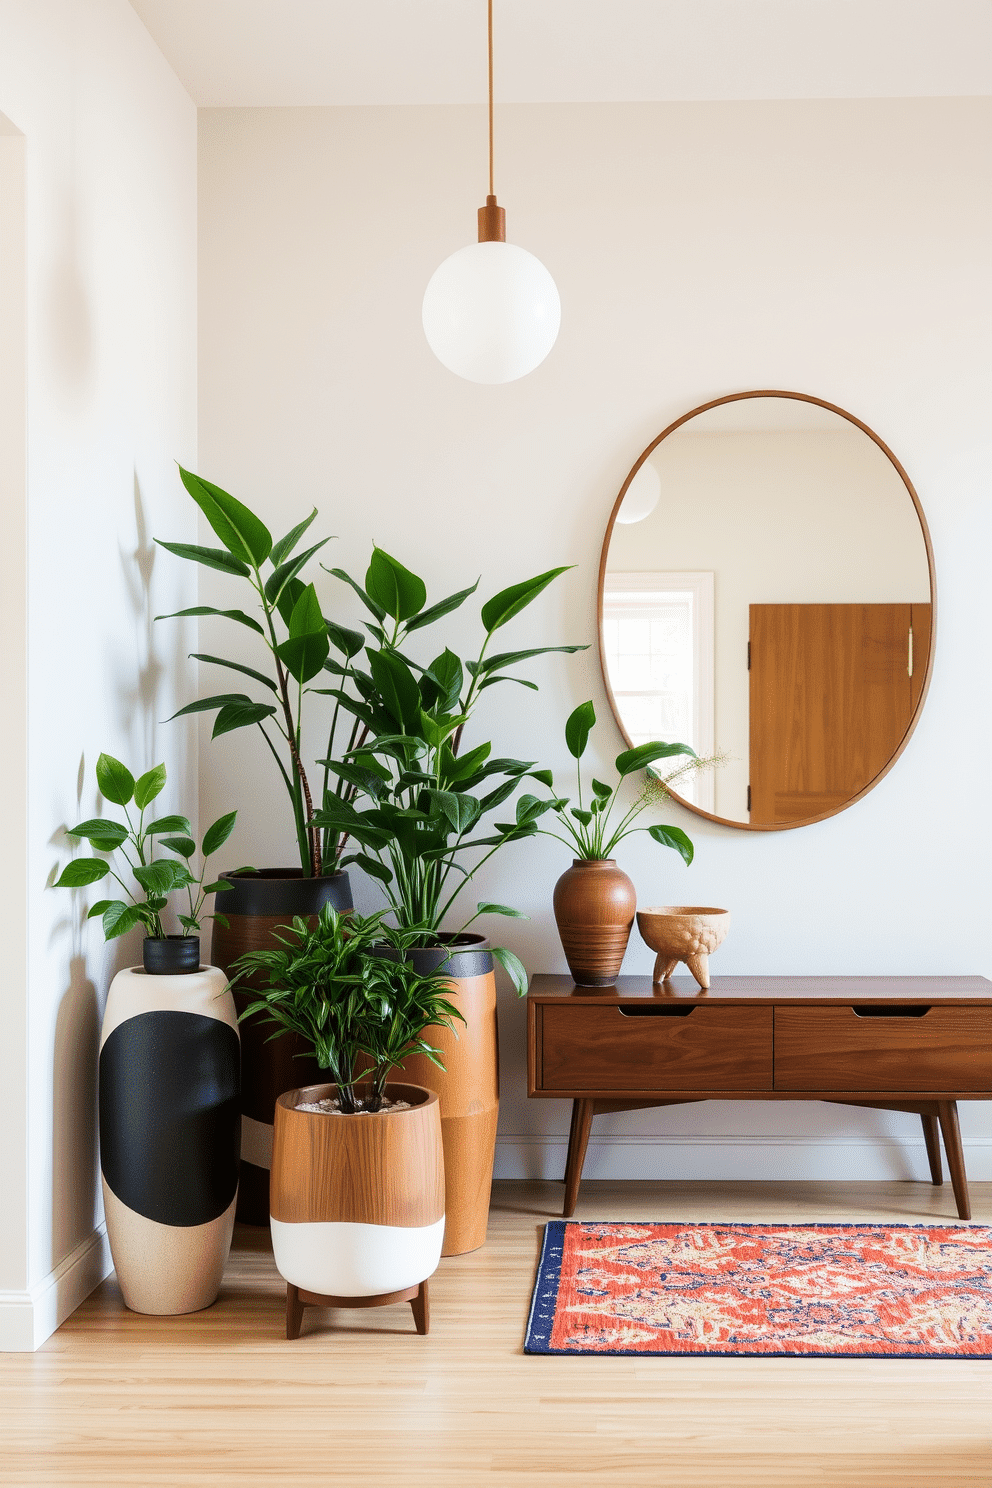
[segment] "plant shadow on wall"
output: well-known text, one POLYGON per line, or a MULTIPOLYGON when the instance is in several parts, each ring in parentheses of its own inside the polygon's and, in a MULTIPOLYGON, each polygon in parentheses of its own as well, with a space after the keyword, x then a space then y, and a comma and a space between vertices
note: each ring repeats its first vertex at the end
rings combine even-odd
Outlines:
MULTIPOLYGON (((136 470, 133 475, 133 497, 136 541, 134 548, 119 547, 121 570, 132 618, 131 630, 136 640, 136 680, 133 687, 122 687, 119 696, 119 727, 125 734, 138 719, 142 731, 141 752, 145 759, 154 759, 158 751, 156 739, 160 689, 166 667, 156 652, 152 596, 152 581, 156 556, 154 541, 150 537, 139 479, 136 470)), ((182 656, 174 657, 176 677, 182 675, 182 656)))

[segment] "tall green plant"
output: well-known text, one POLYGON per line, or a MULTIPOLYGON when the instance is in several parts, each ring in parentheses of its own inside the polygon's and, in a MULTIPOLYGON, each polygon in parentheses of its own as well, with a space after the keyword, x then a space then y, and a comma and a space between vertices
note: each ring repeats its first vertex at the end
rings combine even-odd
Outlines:
POLYGON ((235 964, 231 986, 250 975, 259 994, 240 1015, 241 1019, 257 1017, 274 1026, 273 1039, 291 1031, 301 1035, 336 1085, 343 1113, 380 1110, 389 1074, 413 1054, 423 1054, 441 1070, 440 1051, 426 1041, 424 1031, 431 1026, 453 1027, 462 1016, 444 994, 448 983, 443 967, 429 973, 419 973, 405 956, 416 935, 384 924, 384 911, 370 917, 350 916, 346 920, 327 904, 312 927, 298 916, 284 934, 274 933, 280 947, 246 953, 235 964), (355 1073, 364 1061, 369 1066, 358 1078, 370 1086, 368 1097, 359 1095, 355 1073))
MULTIPOLYGON (((366 648, 368 670, 352 669, 357 698, 341 687, 328 690, 340 708, 354 715, 363 733, 338 761, 328 757, 324 768, 350 788, 325 804, 313 823, 351 838, 360 848, 342 862, 355 863, 380 882, 400 927, 421 928, 422 939, 436 936, 459 895, 496 851, 537 831, 533 816, 517 808, 516 821, 484 827, 480 823, 513 795, 536 762, 493 756, 490 741, 473 742, 464 753, 460 747, 485 692, 510 681, 537 691, 535 682, 512 674, 520 664, 550 652, 576 652, 585 646, 540 646, 495 652, 498 634, 566 569, 558 567, 501 590, 480 607, 482 638, 477 655, 464 661, 448 647, 423 664, 407 653, 418 632, 461 605, 478 588, 476 584, 429 608, 424 582, 381 549, 375 547, 363 586, 341 569, 330 570, 353 588, 374 619, 366 623, 375 644, 366 648)), ((518 959, 499 947, 496 952, 520 989, 527 985, 518 959)), ((483 914, 519 915, 508 906, 483 901, 466 924, 483 914)))
MULTIPOLYGON (((239 608, 191 607, 157 619, 211 615, 221 617, 257 635, 263 669, 215 655, 194 652, 194 659, 237 672, 266 690, 266 702, 239 691, 203 697, 179 710, 175 717, 200 712, 215 712, 212 738, 246 727, 257 726, 274 760, 290 801, 303 876, 319 876, 335 855, 335 845, 310 824, 315 808, 308 772, 301 754, 304 705, 308 683, 325 669, 347 680, 365 637, 325 619, 313 584, 302 581, 301 571, 330 539, 325 538, 300 552, 295 551, 317 514, 316 509, 276 542, 266 526, 249 508, 219 487, 180 467, 182 482, 224 547, 216 548, 157 540, 170 553, 235 578, 250 590, 253 614, 239 608), (332 646, 342 661, 330 659, 332 646)), ((335 752, 338 711, 334 711, 324 752, 329 757, 335 752)))

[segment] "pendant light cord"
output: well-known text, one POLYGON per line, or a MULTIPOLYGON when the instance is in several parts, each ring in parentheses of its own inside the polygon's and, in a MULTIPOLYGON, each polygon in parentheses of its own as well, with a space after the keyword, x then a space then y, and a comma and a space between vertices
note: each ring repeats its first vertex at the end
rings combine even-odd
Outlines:
POLYGON ((493 61, 493 0, 488 0, 488 75, 489 97, 489 192, 490 196, 495 196, 494 187, 494 100, 493 61))

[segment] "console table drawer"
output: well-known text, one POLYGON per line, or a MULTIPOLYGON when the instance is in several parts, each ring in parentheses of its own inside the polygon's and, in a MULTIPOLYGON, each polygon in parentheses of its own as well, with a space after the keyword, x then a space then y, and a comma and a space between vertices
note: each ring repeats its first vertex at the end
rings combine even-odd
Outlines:
POLYGON ((775 1090, 816 1091, 992 1091, 992 1009, 936 1005, 922 1010, 919 1006, 889 1007, 865 1006, 776 1007, 775 1012, 775 1090))
POLYGON ((772 1007, 679 1007, 663 1004, 581 1006, 573 1003, 566 1006, 544 1006, 541 1033, 542 1052, 540 1086, 545 1091, 611 1090, 616 1091, 747 1090, 772 1088, 772 1007))

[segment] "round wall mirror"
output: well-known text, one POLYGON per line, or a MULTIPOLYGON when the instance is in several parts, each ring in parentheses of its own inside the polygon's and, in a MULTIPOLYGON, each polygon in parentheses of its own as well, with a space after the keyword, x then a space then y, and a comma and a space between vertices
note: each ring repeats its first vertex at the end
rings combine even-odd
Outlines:
POLYGON ((691 411, 665 429, 636 460, 613 506, 602 552, 599 601, 601 657, 606 688, 621 731, 631 746, 655 739, 686 741, 703 757, 720 756, 719 765, 679 780, 676 797, 694 811, 730 825, 762 830, 791 828, 820 820, 851 804, 875 785, 902 752, 925 700, 932 662, 935 591, 932 549, 920 502, 902 466, 878 436, 845 410, 804 394, 762 390, 725 397, 691 411))

